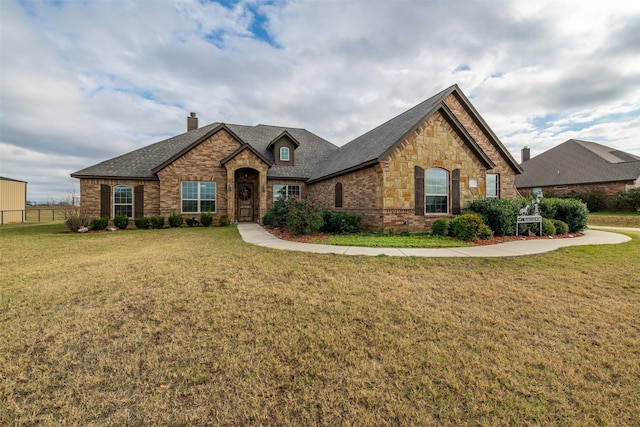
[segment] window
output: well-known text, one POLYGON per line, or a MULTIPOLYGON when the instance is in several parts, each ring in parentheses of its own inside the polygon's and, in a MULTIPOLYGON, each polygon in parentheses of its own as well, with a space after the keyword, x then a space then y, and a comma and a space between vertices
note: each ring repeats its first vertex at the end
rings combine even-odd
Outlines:
POLYGON ((283 199, 287 199, 293 197, 300 198, 300 185, 283 185, 276 184, 274 187, 274 202, 283 199))
POLYGON ((441 213, 448 213, 449 197, 449 175, 446 170, 437 168, 432 168, 425 171, 426 214, 441 213))
POLYGON ((289 148, 287 147, 281 147, 280 150, 280 160, 283 161, 289 161, 290 159, 289 154, 289 148))
POLYGON ((486 198, 499 198, 499 174, 486 174, 486 198))
POLYGON ((568 186, 566 185, 558 185, 554 186, 554 189, 559 190, 564 190, 568 189, 568 186))
POLYGON ((202 182, 194 181, 182 181, 182 196, 181 205, 182 213, 187 213, 216 212, 216 183, 206 181, 202 182))
POLYGON ((343 200, 342 183, 338 182, 335 186, 335 190, 334 205, 337 208, 341 208, 343 205, 343 200))
POLYGON ((121 214, 127 215, 127 217, 132 218, 133 216, 133 191, 131 186, 125 185, 118 185, 114 187, 114 216, 121 214))

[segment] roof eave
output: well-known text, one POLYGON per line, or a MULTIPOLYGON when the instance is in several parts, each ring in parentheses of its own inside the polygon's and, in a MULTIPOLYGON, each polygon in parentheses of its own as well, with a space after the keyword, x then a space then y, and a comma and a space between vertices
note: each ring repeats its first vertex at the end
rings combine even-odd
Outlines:
POLYGON ((306 184, 310 184, 319 182, 336 177, 340 176, 360 170, 380 163, 379 157, 365 162, 355 166, 349 168, 316 178, 310 179, 306 184))

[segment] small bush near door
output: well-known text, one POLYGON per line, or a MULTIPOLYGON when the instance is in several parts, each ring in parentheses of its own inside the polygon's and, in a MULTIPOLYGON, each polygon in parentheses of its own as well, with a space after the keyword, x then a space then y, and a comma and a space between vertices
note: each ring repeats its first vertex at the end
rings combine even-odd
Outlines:
POLYGON ((183 219, 181 215, 175 212, 173 212, 169 215, 168 220, 169 226, 173 228, 176 228, 181 226, 183 222, 183 219))
POLYGON ((209 212, 202 212, 200 216, 200 223, 205 227, 210 227, 213 222, 213 215, 209 212))
POLYGON ((228 214, 222 214, 220 217, 219 222, 219 224, 221 227, 225 227, 230 225, 231 223, 231 221, 228 214))
POLYGON ((114 224, 117 228, 122 230, 126 229, 129 223, 129 217, 125 214, 116 214, 114 218, 114 224))
POLYGON ((91 225, 91 229, 96 231, 103 230, 107 227, 109 221, 109 217, 100 217, 102 218, 97 218, 93 219, 91 225))

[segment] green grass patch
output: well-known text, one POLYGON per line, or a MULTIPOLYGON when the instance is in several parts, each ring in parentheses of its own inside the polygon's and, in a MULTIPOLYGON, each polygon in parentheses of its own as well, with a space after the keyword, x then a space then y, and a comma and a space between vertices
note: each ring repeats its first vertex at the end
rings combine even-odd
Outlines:
POLYGON ((374 233, 356 233, 350 234, 330 236, 322 240, 320 243, 333 245, 348 246, 374 247, 415 248, 459 247, 471 246, 473 245, 453 238, 441 236, 434 236, 427 233, 420 233, 405 235, 389 235, 374 233))
POLYGON ((0 425, 572 425, 635 425, 640 417, 640 335, 637 318, 640 311, 640 233, 630 233, 632 241, 618 245, 568 247, 548 254, 500 259, 338 256, 269 249, 243 242, 235 227, 203 227, 78 234, 64 233, 64 225, 0 227, 0 425))
POLYGON ((640 212, 622 212, 602 211, 600 212, 589 213, 588 220, 588 225, 603 226, 610 226, 640 228, 640 212))

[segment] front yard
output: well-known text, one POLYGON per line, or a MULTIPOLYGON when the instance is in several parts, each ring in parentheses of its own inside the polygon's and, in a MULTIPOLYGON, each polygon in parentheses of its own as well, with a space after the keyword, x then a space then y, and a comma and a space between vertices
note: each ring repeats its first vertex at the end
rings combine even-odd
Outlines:
POLYGON ((629 244, 568 248, 544 255, 503 259, 450 259, 349 257, 270 250, 243 243, 234 227, 120 231, 111 233, 65 234, 63 225, 0 226, 0 367, 0 425, 346 425, 531 425, 568 424, 581 425, 634 424, 640 417, 640 330, 637 323, 640 310, 640 233, 629 244))

